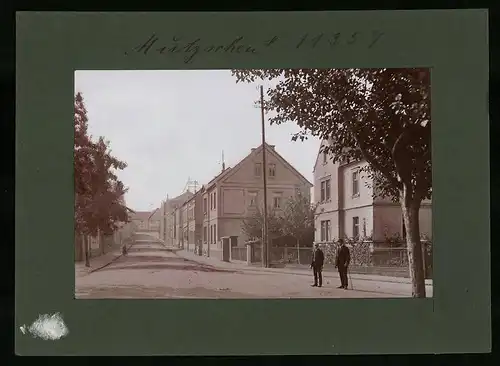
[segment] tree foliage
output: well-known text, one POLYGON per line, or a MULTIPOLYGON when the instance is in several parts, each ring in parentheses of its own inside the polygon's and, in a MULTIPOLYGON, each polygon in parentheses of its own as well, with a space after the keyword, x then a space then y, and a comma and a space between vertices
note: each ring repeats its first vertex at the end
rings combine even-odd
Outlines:
MULTIPOLYGON (((264 221, 264 217, 263 208, 257 207, 249 216, 242 221, 242 231, 251 239, 261 239, 263 234, 264 221)), ((282 222, 278 213, 276 209, 272 209, 267 212, 268 231, 268 235, 270 239, 279 237, 283 235, 282 222)))
POLYGON ((282 227, 283 233, 296 239, 298 243, 304 243, 313 242, 314 238, 314 223, 317 204, 312 204, 309 196, 304 194, 300 191, 297 191, 296 195, 290 198, 286 201, 283 214, 280 218, 282 223, 282 227))
POLYGON ((259 70, 232 70, 237 82, 251 82, 268 79, 276 81, 276 85, 268 89, 264 108, 275 113, 270 119, 271 124, 295 122, 302 129, 292 138, 304 140, 310 134, 326 141, 322 148, 336 164, 364 160, 369 164, 363 170, 372 182, 374 195, 391 198, 401 203, 407 234, 407 244, 413 297, 425 297, 425 287, 421 249, 418 212, 422 201, 432 196, 430 89, 430 70, 419 68, 395 69, 281 69, 259 70))
POLYGON ((74 140, 74 173, 75 195, 75 231, 79 234, 96 235, 99 231, 105 234, 110 234, 117 228, 119 222, 128 222, 128 213, 123 201, 123 197, 127 190, 116 175, 114 171, 124 169, 127 164, 112 155, 109 149, 109 144, 102 136, 95 142, 88 133, 88 121, 87 112, 81 92, 75 95, 74 118, 75 131, 74 140))
POLYGON ((292 138, 304 140, 310 134, 330 142, 322 148, 336 162, 346 162, 364 159, 369 163, 365 170, 366 174, 372 178, 375 186, 374 192, 380 196, 388 196, 396 200, 400 200, 400 192, 405 184, 412 187, 413 193, 421 199, 430 198, 432 191, 431 156, 430 83, 430 71, 426 69, 301 69, 235 70, 231 71, 238 81, 251 82, 262 79, 276 79, 277 83, 275 87, 268 89, 265 109, 276 112, 270 119, 270 124, 279 124, 287 122, 296 122, 302 129, 292 138))

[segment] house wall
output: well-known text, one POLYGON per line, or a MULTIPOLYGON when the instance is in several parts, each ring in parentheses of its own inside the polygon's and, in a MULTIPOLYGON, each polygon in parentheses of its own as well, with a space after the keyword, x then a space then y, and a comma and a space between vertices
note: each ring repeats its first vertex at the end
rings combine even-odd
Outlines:
POLYGON ((356 163, 347 165, 341 167, 344 187, 344 208, 347 209, 359 207, 373 204, 373 189, 371 185, 367 187, 366 182, 370 183, 371 181, 366 175, 365 173, 359 172, 359 169, 366 166, 366 163, 356 163), (356 196, 353 192, 353 176, 354 172, 358 172, 358 188, 359 192, 356 196))
MULTIPOLYGON (((256 175, 255 163, 262 163, 262 152, 244 160, 240 166, 233 168, 233 173, 219 183, 220 191, 220 208, 218 215, 219 238, 223 236, 238 236, 238 243, 242 245, 249 239, 242 230, 243 220, 253 214, 259 208, 264 207, 264 195, 262 171, 260 175, 256 175), (256 194, 256 205, 251 206, 252 194, 256 194)), ((267 188, 267 200, 269 209, 276 209, 279 215, 285 206, 287 200, 295 195, 298 189, 305 195, 311 197, 311 187, 302 177, 280 159, 269 152, 266 156, 268 161, 268 165, 272 165, 275 173, 274 177, 268 175, 267 188), (280 207, 274 208, 274 197, 280 197, 280 207)))
MULTIPOLYGON (((369 177, 364 173, 360 172, 359 179, 359 195, 353 195, 353 172, 367 165, 366 162, 343 165, 333 164, 330 159, 324 164, 322 154, 320 152, 315 165, 314 176, 315 185, 313 194, 319 204, 316 212, 315 225, 315 240, 319 242, 321 235, 321 229, 320 222, 324 220, 331 220, 331 237, 335 239, 339 237, 353 237, 353 217, 359 217, 359 232, 362 237, 364 225, 367 237, 372 235, 374 240, 379 241, 385 240, 385 236, 403 235, 402 214, 400 204, 392 202, 391 197, 383 198, 377 192, 369 177), (320 202, 321 192, 321 181, 325 179, 331 179, 331 200, 320 202)), ((421 234, 432 237, 432 209, 430 200, 425 200, 422 204, 419 215, 421 234)))
POLYGON ((344 212, 344 236, 351 239, 354 235, 354 231, 353 218, 358 216, 359 228, 359 236, 363 237, 366 232, 366 236, 371 236, 373 231, 374 215, 374 209, 372 205, 365 206, 346 209, 344 212))
POLYGON ((329 236, 331 241, 339 238, 339 211, 331 211, 327 212, 323 212, 315 218, 315 242, 321 242, 321 221, 330 221, 330 231, 329 236))

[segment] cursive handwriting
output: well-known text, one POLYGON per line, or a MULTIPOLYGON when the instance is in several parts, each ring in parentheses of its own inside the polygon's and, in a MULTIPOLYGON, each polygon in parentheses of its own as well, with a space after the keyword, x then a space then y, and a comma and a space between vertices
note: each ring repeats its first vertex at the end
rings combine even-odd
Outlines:
POLYGON ((339 32, 312 34, 307 33, 303 35, 297 40, 295 44, 283 40, 276 36, 269 37, 261 42, 252 44, 246 41, 242 35, 229 40, 225 43, 215 43, 207 42, 200 38, 185 39, 174 35, 171 40, 166 40, 160 39, 156 34, 152 34, 148 39, 138 44, 124 54, 137 53, 146 55, 155 53, 160 55, 175 54, 182 55, 184 63, 189 64, 201 53, 213 53, 242 54, 257 55, 259 49, 264 49, 271 48, 276 45, 283 45, 283 47, 291 47, 298 50, 327 49, 337 49, 342 46, 355 47, 353 46, 365 47, 370 49, 379 43, 384 33, 377 30, 370 32, 362 32, 358 31, 346 33, 339 32))
POLYGON ((345 33, 338 32, 328 34, 322 33, 311 35, 307 33, 302 36, 294 48, 301 49, 308 48, 313 49, 323 45, 327 45, 331 48, 342 45, 346 45, 351 46, 356 44, 365 46, 368 48, 372 48, 380 40, 384 33, 380 31, 373 31, 370 33, 357 32, 345 33))
MULTIPOLYGON (((244 43, 244 37, 240 36, 225 44, 203 44, 202 39, 198 38, 189 40, 185 40, 179 37, 174 36, 171 42, 162 42, 159 37, 153 34, 148 39, 132 49, 133 52, 140 53, 146 55, 150 53, 165 54, 185 54, 183 59, 186 64, 192 63, 194 59, 200 52, 211 53, 235 53, 239 54, 243 53, 250 54, 256 54, 256 49, 250 45, 244 43)), ((125 53, 127 56, 128 52, 125 53)))

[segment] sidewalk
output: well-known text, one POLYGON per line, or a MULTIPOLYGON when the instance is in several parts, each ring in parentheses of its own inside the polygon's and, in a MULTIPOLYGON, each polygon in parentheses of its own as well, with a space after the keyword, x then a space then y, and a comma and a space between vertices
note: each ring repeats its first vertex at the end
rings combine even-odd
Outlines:
MULTIPOLYGON (((242 261, 224 262, 216 258, 195 255, 193 252, 188 252, 184 250, 176 248, 171 248, 178 256, 200 263, 221 268, 232 269, 236 269, 248 271, 267 272, 298 275, 305 275, 310 276, 312 272, 308 269, 292 268, 266 268, 252 265, 250 266, 243 262, 242 261)), ((406 284, 411 284, 410 278, 362 274, 350 274, 352 279, 361 280, 382 282, 386 282, 406 284)), ((329 277, 338 278, 338 272, 329 268, 323 272, 325 277, 329 277)), ((432 286, 432 280, 425 280, 426 286, 432 286)))
MULTIPOLYGON (((102 255, 95 257, 90 258, 90 267, 85 267, 85 260, 79 262, 75 262, 75 277, 80 277, 85 276, 108 265, 116 260, 122 256, 121 246, 113 248, 108 252, 102 255)), ((127 248, 128 250, 134 243, 134 242, 130 242, 127 248)))

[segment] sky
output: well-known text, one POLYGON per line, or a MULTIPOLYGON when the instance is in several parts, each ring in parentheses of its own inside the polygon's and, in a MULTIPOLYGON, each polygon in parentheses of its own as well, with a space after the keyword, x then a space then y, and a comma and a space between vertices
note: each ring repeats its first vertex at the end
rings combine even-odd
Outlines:
MULTIPOLYGON (((129 165, 117 175, 129 189, 125 198, 128 207, 138 211, 148 211, 158 207, 167 196, 174 197, 182 193, 189 179, 198 181, 198 187, 208 182, 221 171, 222 150, 226 167, 232 167, 251 152, 251 148, 261 145, 261 111, 253 105, 259 98, 258 84, 238 83, 228 70, 162 70, 90 71, 75 71, 75 93, 81 92, 88 112, 89 133, 95 138, 103 136, 109 141, 112 154, 129 165)), ((281 155, 313 184, 312 172, 320 143, 317 138, 311 137, 306 141, 291 141, 291 136, 300 129, 294 122, 271 126, 266 121, 266 142, 275 146, 277 152, 281 155)), ((265 88, 272 84, 264 83, 265 88)))

